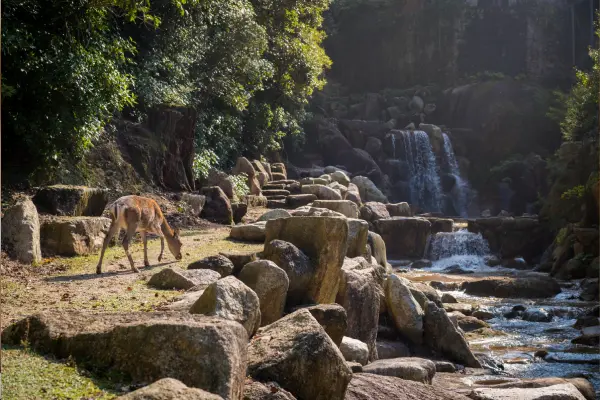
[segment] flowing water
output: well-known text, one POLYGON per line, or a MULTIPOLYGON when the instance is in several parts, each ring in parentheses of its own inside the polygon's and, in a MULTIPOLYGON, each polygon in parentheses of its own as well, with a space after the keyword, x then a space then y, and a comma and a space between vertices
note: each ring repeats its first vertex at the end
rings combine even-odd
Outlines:
POLYGON ((419 206, 428 212, 440 212, 442 193, 438 166, 428 136, 424 131, 402 131, 402 136, 403 147, 410 174, 410 181, 411 203, 419 206))
POLYGON ((470 192, 469 182, 461 177, 459 168, 452 145, 451 141, 447 134, 443 132, 444 148, 444 156, 448 173, 454 177, 456 183, 452 191, 452 199, 454 207, 461 217, 466 217, 467 215, 468 199, 470 192))
POLYGON ((464 270, 473 272, 476 271, 482 271, 491 269, 486 264, 486 256, 491 255, 487 241, 479 234, 470 232, 465 229, 461 229, 454 232, 440 232, 428 238, 428 243, 426 247, 425 257, 434 262, 430 270, 437 271, 442 271, 457 265, 464 270))

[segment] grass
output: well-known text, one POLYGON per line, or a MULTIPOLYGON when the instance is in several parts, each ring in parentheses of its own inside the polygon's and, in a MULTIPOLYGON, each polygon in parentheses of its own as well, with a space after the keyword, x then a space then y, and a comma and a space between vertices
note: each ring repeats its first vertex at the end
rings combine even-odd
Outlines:
POLYGON ((2 346, 2 398, 17 400, 42 399, 91 399, 98 400, 111 399, 117 397, 119 382, 112 382, 107 379, 99 379, 91 377, 87 371, 79 370, 68 361, 60 361, 38 355, 25 347, 2 346))

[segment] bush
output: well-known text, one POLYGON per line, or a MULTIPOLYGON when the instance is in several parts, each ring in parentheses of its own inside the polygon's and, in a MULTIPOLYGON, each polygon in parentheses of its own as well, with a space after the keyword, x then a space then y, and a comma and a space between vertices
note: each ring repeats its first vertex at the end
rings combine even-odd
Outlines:
POLYGON ((249 188, 247 183, 248 179, 248 175, 244 173, 242 173, 235 175, 228 176, 233 184, 234 195, 234 199, 238 201, 245 195, 249 194, 249 188))
POLYGON ((193 169, 196 179, 206 179, 208 176, 210 170, 218 165, 219 159, 215 152, 209 149, 203 149, 200 153, 196 154, 193 163, 193 169))

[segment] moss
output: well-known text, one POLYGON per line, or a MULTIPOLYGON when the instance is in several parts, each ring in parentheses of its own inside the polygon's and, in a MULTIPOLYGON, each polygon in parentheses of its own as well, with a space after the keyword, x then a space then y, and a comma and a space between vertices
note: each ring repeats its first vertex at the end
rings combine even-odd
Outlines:
POLYGON ((69 361, 60 361, 50 358, 46 358, 35 353, 26 348, 7 346, 3 345, 2 350, 2 393, 4 398, 17 400, 24 399, 111 399, 116 397, 120 382, 112 381, 108 378, 100 379, 92 376, 86 371, 80 370, 69 361))

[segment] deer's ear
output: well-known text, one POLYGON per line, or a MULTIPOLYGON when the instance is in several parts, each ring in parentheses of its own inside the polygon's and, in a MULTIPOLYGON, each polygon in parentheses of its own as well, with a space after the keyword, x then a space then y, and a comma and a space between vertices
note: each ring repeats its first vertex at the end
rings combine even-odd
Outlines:
POLYGON ((180 228, 175 228, 174 231, 174 237, 177 238, 179 237, 180 233, 180 228))

